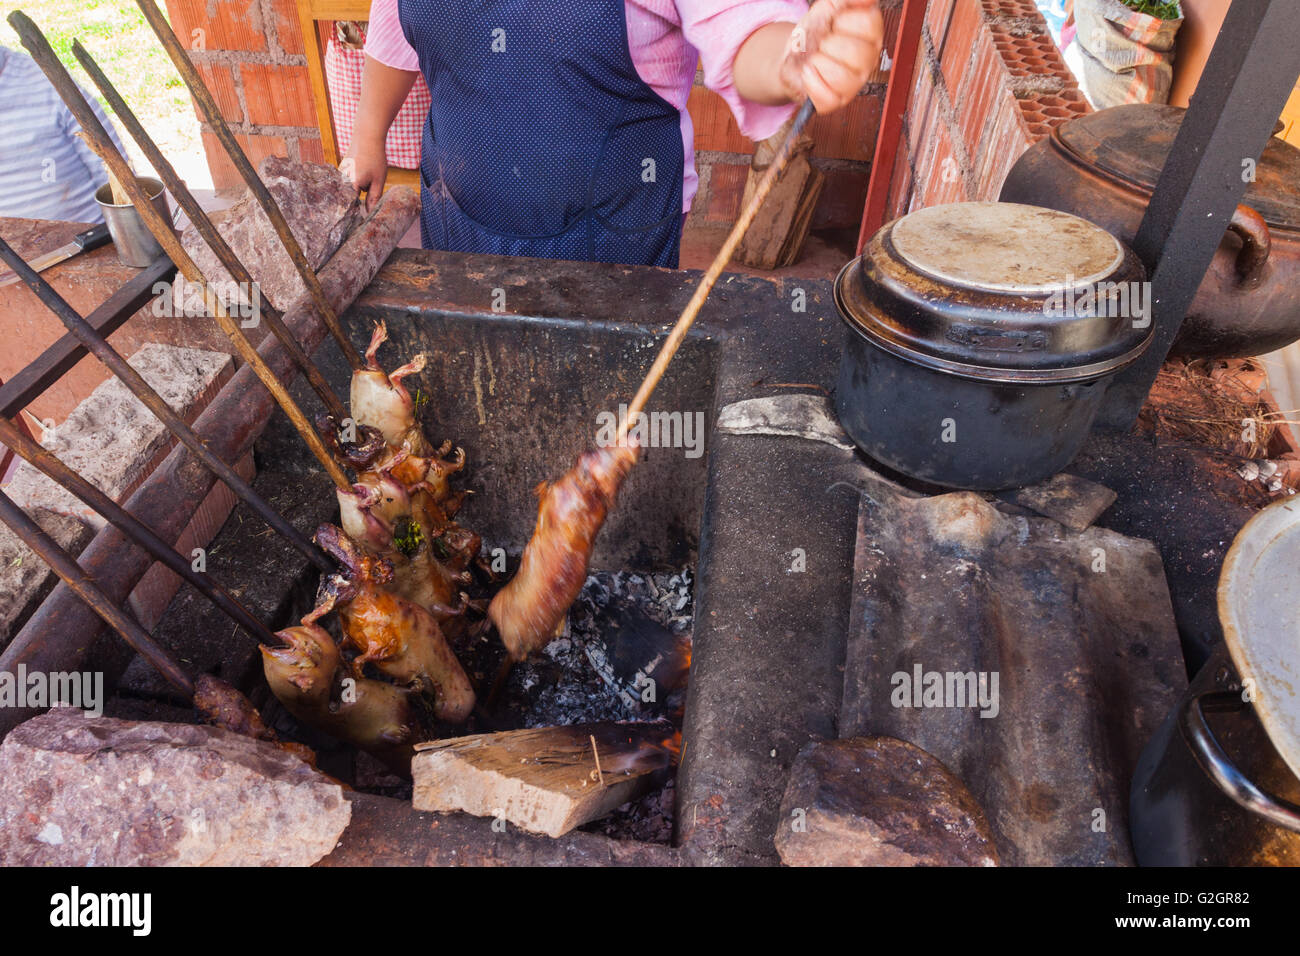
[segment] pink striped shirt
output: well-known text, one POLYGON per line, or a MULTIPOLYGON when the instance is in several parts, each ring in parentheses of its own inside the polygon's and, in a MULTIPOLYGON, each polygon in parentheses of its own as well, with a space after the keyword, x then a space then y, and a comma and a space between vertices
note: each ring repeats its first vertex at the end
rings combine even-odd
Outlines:
MULTIPOLYGON (((756 141, 774 134, 794 110, 790 105, 767 106, 746 101, 735 90, 732 67, 736 54, 746 39, 757 29, 774 22, 797 22, 808 10, 807 0, 625 0, 629 45, 634 65, 643 81, 679 111, 685 154, 683 210, 688 212, 698 184, 694 161, 693 128, 687 106, 698 60, 702 63, 704 83, 727 101, 743 134, 756 141)), ((372 0, 365 53, 389 67, 411 71, 418 70, 418 57, 404 37, 398 18, 397 0, 372 0)))

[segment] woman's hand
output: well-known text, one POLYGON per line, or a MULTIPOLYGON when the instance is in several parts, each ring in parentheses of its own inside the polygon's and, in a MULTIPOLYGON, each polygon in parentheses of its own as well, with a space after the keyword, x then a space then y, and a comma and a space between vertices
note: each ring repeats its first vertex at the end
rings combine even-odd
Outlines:
POLYGON ((388 170, 385 146, 383 142, 375 144, 354 139, 348 152, 339 164, 340 172, 350 180, 359 193, 366 192, 366 210, 371 211, 383 192, 388 170))
POLYGON ((359 190, 367 192, 366 209, 372 210, 382 194, 387 175, 386 142, 388 131, 411 90, 418 73, 389 67, 367 54, 364 61, 360 93, 350 149, 339 165, 340 170, 359 190))
POLYGON ((815 0, 809 11, 790 33, 779 62, 778 76, 792 102, 809 97, 819 113, 826 113, 843 107, 852 101, 877 67, 884 39, 884 26, 877 0, 815 0))

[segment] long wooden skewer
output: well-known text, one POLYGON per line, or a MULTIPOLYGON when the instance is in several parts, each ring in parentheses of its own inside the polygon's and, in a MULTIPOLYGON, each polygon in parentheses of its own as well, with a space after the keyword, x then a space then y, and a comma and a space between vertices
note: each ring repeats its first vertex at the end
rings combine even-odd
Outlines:
POLYGON ((140 148, 144 156, 235 282, 257 297, 258 314, 289 353, 329 412, 340 424, 348 415, 348 411, 283 322, 281 315, 268 300, 239 259, 190 192, 173 167, 96 62, 78 41, 73 41, 72 52, 140 148))
POLYGON ((7 18, 28 51, 45 74, 79 123, 89 146, 119 180, 148 229, 187 280, 202 291, 207 307, 244 361, 252 367, 338 488, 351 492, 352 487, 343 468, 332 456, 296 402, 249 341, 240 327, 229 315, 218 297, 205 281, 193 260, 185 251, 168 221, 158 213, 80 90, 34 23, 20 11, 14 11, 7 18))
MULTIPOLYGON (((0 256, 33 292, 64 324, 83 346, 103 364, 195 455, 259 516, 322 570, 333 570, 334 566, 324 553, 278 513, 229 465, 211 451, 195 431, 177 414, 133 367, 118 353, 91 326, 43 277, 36 273, 0 237, 0 256)), ((130 516, 116 516, 121 507, 64 467, 64 473, 52 475, 41 461, 54 458, 48 454, 35 461, 21 448, 14 446, 6 436, 10 424, 0 417, 0 441, 84 499, 83 490, 97 497, 86 502, 104 514, 105 506, 116 510, 105 515, 121 529, 130 516), (76 483, 82 490, 69 486, 68 481, 76 483)), ((39 454, 39 446, 28 437, 30 453, 39 454)), ((14 427, 13 437, 20 440, 24 438, 14 427)))
POLYGON ((363 358, 344 333, 337 315, 274 198, 263 183, 224 119, 216 100, 206 86, 171 27, 153 0, 137 0, 137 4, 177 69, 205 120, 266 214, 298 273, 302 279, 320 315, 354 371, 366 368, 363 358))
POLYGON ((628 408, 626 419, 620 425, 617 437, 620 445, 643 410, 700 311, 717 280, 729 262, 742 239, 794 153, 802 130, 815 111, 811 100, 805 100, 796 115, 790 129, 748 203, 742 211, 719 251, 701 279, 693 295, 683 310, 628 408))

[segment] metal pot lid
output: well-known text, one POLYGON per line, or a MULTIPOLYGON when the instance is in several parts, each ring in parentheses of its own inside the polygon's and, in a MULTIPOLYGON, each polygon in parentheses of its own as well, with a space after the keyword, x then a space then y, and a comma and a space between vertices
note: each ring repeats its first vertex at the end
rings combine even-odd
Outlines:
MULTIPOLYGON (((1146 193, 1152 192, 1171 149, 1185 112, 1182 108, 1153 104, 1131 104, 1106 109, 1080 117, 1058 127, 1053 137, 1071 156, 1086 167, 1094 167, 1146 193)), ((1255 166, 1253 182, 1248 183, 1242 202, 1256 210, 1270 226, 1300 230, 1300 150, 1277 137, 1271 137, 1255 166)))
POLYGON ((1119 240, 1104 230, 1068 213, 1009 203, 981 202, 927 207, 897 221, 890 235, 895 253, 908 265, 941 281, 966 288, 1028 295, 1045 294, 1057 290, 1069 276, 1079 283, 1096 283, 1108 277, 1122 265, 1124 250, 1119 240))
POLYGON ((887 224, 870 240, 862 256, 847 265, 835 283, 836 302, 847 324, 874 344, 918 364, 981 380, 1027 383, 1081 381, 1114 371, 1137 357, 1150 341, 1149 289, 1141 263, 1130 249, 1100 227, 1065 212, 1018 204, 983 202, 950 204, 923 209, 887 224))
POLYGON ((1275 749, 1295 774, 1300 777, 1300 601, 1300 497, 1291 497, 1274 503, 1257 513, 1238 533, 1225 558, 1218 587, 1218 609, 1228 651, 1240 678, 1254 682, 1256 712, 1275 749))

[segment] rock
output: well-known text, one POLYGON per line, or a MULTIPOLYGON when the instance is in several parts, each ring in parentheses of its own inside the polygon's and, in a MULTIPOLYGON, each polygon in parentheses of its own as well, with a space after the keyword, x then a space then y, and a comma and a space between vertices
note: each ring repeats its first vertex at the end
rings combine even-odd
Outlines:
POLYGON ((935 758, 909 743, 891 737, 861 737, 809 744, 798 755, 791 769, 775 843, 783 863, 793 866, 995 866, 999 863, 986 816, 962 783, 935 758))
POLYGON ((60 708, 16 726, 0 747, 0 865, 109 866, 134 865, 310 865, 332 851, 350 820, 351 808, 339 786, 276 746, 214 727, 85 717, 78 710, 60 708))
POLYGON ((1060 473, 1038 484, 1002 493, 999 497, 1017 504, 1057 521, 1072 531, 1081 532, 1093 524, 1117 499, 1117 493, 1102 485, 1077 476, 1060 473))
POLYGON ((838 422, 828 399, 824 396, 797 393, 786 395, 748 399, 729 404, 720 411, 716 426, 719 432, 731 434, 754 434, 799 437, 823 442, 845 450, 852 450, 855 446, 838 422))
MULTIPOLYGON (((176 443, 165 425, 116 378, 109 378, 81 402, 66 419, 41 436, 43 446, 55 454, 64 464, 119 503, 124 502, 176 443)), ((171 408, 192 424, 234 373, 234 360, 226 353, 149 343, 127 360, 171 408)), ((25 510, 44 509, 74 517, 97 531, 107 522, 92 509, 28 463, 20 463, 6 487, 7 494, 25 510)))
MULTIPOLYGON (((362 217, 355 190, 335 167, 273 156, 262 162, 259 172, 298 241, 309 265, 318 270, 330 259, 362 217)), ((307 289, 256 198, 248 190, 228 209, 212 217, 215 226, 273 306, 282 313, 307 289)), ((182 244, 200 270, 224 294, 233 279, 191 224, 182 234, 182 244)), ((203 315, 205 311, 198 289, 186 284, 184 315, 203 315)), ((242 299, 223 298, 223 303, 238 302, 242 299)))
MULTIPOLYGON (((8 527, 0 524, 0 648, 4 647, 59 580, 46 563, 26 546, 8 527)), ((44 508, 35 508, 30 510, 31 518, 65 550, 75 557, 93 536, 93 531, 76 519, 54 513, 44 508)))

